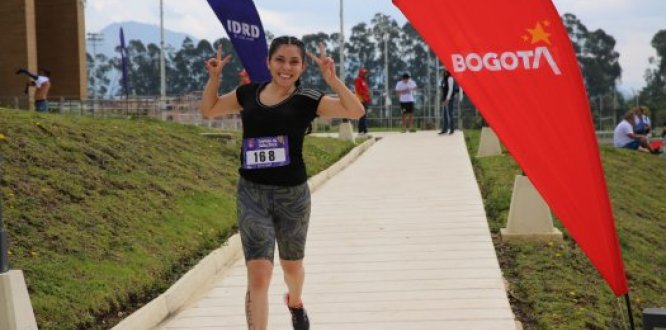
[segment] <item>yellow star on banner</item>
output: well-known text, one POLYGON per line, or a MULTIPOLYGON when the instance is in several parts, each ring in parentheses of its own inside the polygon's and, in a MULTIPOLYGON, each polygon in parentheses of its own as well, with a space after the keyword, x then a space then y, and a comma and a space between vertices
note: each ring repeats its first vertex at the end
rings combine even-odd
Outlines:
POLYGON ((527 42, 529 39, 530 38, 526 35, 522 35, 521 37, 523 41, 527 42))
POLYGON ((531 44, 534 44, 540 41, 544 41, 545 43, 549 45, 551 44, 549 39, 550 35, 550 34, 545 31, 544 31, 543 27, 540 22, 538 22, 535 27, 534 29, 525 29, 532 35, 531 44))

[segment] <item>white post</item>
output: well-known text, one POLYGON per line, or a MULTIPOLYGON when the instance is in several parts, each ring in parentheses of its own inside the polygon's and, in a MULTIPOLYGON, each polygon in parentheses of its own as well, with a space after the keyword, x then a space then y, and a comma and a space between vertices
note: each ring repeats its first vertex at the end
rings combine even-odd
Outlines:
POLYGON ((435 128, 437 128, 437 126, 440 122, 441 121, 440 117, 441 89, 439 83, 440 85, 440 73, 439 60, 436 56, 435 61, 435 89, 436 87, 435 96, 435 100, 434 104, 435 114, 434 113, 435 121, 435 128))
POLYGON ((426 102, 423 103, 427 110, 424 112, 424 118, 422 124, 422 129, 426 128, 426 111, 428 116, 428 121, 431 117, 432 109, 431 103, 432 105, 432 97, 431 74, 431 61, 430 50, 428 45, 426 45, 427 59, 427 71, 426 75, 427 77, 426 82, 427 80, 426 87, 426 102))
POLYGON ((617 99, 617 92, 614 86, 610 88, 613 94, 613 118, 612 123, 613 123, 612 127, 615 127, 617 124, 617 106, 618 108, 617 99))
POLYGON ((602 118, 603 112, 602 114, 603 102, 603 97, 601 94, 599 97, 599 121, 598 126, 599 124, 598 130, 601 131, 602 129, 602 118))
POLYGON ((340 0, 340 35, 339 39, 340 47, 339 53, 340 51, 340 77, 344 84, 345 80, 345 68, 344 45, 344 31, 343 8, 343 0, 340 0))
POLYGON ((384 41, 384 67, 385 89, 385 111, 389 124, 389 128, 392 128, 391 108, 391 101, 389 83, 388 59, 388 42, 389 36, 388 32, 385 32, 383 37, 384 41))
MULTIPOLYGON (((344 85, 345 81, 345 76, 344 53, 344 35, 343 12, 343 0, 340 0, 340 24, 339 49, 340 59, 339 68, 340 78, 344 85)), ((347 119, 343 119, 339 127, 339 139, 344 140, 355 142, 353 131, 353 127, 351 121, 347 119)))
POLYGON ((166 92, 165 66, 164 41, 164 35, 163 12, 163 0, 160 0, 160 97, 160 111, 165 100, 166 92))

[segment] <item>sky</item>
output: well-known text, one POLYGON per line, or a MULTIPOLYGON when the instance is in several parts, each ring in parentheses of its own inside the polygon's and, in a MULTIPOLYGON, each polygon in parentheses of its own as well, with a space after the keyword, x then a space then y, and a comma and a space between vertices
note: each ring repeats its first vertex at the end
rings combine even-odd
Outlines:
MULTIPOLYGON (((620 64, 623 71, 619 89, 627 96, 645 86, 644 73, 649 66, 648 59, 656 54, 649 41, 661 29, 666 29, 666 0, 552 0, 560 14, 573 13, 590 31, 601 29, 616 39, 616 49, 620 54, 620 64)), ((264 29, 276 35, 294 35, 299 37, 305 34, 320 32, 332 33, 340 31, 340 0, 253 0, 262 20, 264 29)), ((205 0, 162 0, 164 12, 164 28, 174 31, 186 33, 201 39, 215 40, 226 35, 223 28, 205 0)), ((85 0, 86 32, 98 32, 109 24, 130 21, 159 25, 160 19, 160 0, 131 0, 131 10, 127 0, 85 0)), ((390 0, 343 0, 345 36, 349 36, 351 27, 362 22, 368 23, 376 13, 388 14, 401 25, 405 23, 406 19, 390 0)))

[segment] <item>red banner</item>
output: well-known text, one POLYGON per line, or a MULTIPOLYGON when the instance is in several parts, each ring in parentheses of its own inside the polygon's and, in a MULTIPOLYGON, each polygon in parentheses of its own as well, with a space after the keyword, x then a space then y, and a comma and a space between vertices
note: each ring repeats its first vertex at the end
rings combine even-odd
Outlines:
POLYGON ((453 75, 542 196, 610 286, 617 297, 628 292, 627 284, 598 147, 583 81, 570 39, 552 2, 548 0, 393 0, 394 4, 400 9, 453 75))

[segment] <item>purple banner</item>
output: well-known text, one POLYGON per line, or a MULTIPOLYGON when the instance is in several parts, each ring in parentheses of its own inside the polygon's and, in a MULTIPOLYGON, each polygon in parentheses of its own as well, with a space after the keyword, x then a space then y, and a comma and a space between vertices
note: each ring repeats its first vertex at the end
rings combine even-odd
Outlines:
POLYGON ((125 95, 127 96, 129 95, 128 76, 128 52, 126 47, 123 28, 121 26, 120 29, 119 35, 120 41, 121 64, 122 68, 122 87, 123 85, 125 95))
POLYGON ((242 64, 248 73, 253 82, 261 82, 270 80, 271 76, 266 65, 268 50, 265 34, 257 11, 252 0, 209 0, 207 1, 222 24, 227 33, 242 64))

